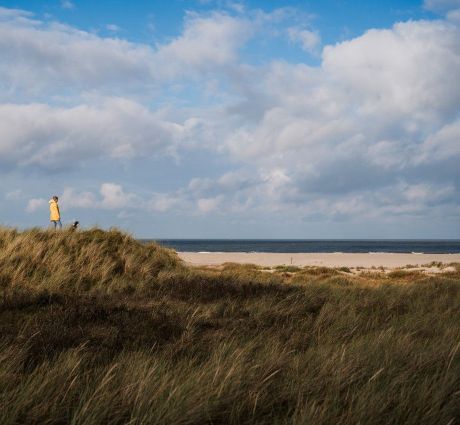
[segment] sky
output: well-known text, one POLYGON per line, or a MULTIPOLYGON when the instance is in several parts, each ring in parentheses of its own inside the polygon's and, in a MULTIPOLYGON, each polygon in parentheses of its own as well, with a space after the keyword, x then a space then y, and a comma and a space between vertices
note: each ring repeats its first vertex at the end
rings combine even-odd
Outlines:
POLYGON ((79 220, 83 226, 119 227, 141 238, 460 238, 460 0, 305 1, 207 0, 109 0, 0 0, 0 224, 22 228, 49 225, 48 201, 53 194, 59 196, 63 224, 79 220))

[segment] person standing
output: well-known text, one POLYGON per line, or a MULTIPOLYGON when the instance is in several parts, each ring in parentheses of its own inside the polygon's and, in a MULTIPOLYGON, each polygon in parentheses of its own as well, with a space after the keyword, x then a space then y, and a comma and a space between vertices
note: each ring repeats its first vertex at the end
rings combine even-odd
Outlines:
POLYGON ((51 200, 49 201, 50 211, 50 222, 54 224, 54 228, 55 230, 58 226, 60 230, 61 228, 62 230, 62 226, 59 207, 58 202, 58 198, 57 196, 53 196, 51 200))

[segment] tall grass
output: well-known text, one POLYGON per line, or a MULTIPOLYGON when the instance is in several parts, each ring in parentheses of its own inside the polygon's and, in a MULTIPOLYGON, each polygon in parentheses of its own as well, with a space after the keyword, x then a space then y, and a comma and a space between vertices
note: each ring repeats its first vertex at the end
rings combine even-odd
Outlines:
POLYGON ((128 235, 116 230, 105 232, 98 229, 81 232, 64 231, 60 232, 35 229, 23 232, 9 229, 0 228, 0 282, 3 287, 38 289, 53 291, 77 292, 82 291, 100 291, 104 292, 137 290, 147 284, 161 272, 180 268, 181 264, 175 252, 153 243, 143 246, 128 235))
POLYGON ((173 252, 156 245, 144 246, 119 231, 53 232, 0 230, 0 424, 206 424, 340 424, 453 424, 460 421, 460 270, 431 277, 412 271, 393 275, 376 273, 353 276, 337 269, 307 268, 287 273, 283 268, 268 274, 255 266, 226 265, 218 270, 185 267, 173 252))

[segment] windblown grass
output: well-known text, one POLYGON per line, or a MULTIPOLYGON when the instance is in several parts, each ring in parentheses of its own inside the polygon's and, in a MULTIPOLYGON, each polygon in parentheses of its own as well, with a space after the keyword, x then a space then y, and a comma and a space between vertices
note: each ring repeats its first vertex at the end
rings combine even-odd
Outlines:
POLYGON ((52 232, 0 230, 0 424, 212 424, 357 424, 452 424, 460 421, 460 270, 431 277, 415 272, 350 275, 345 271, 322 268, 309 268, 287 273, 282 269, 269 274, 256 266, 225 265, 220 269, 191 269, 182 264, 173 252, 154 244, 144 246, 119 231, 52 232))
POLYGON ((128 235, 115 230, 105 232, 98 229, 82 232, 63 231, 59 232, 34 229, 23 232, 0 228, 0 283, 4 288, 41 289, 52 291, 77 292, 84 291, 101 291, 107 293, 115 291, 133 291, 141 289, 162 272, 181 269, 181 263, 174 251, 161 247, 156 244, 141 245, 128 235))

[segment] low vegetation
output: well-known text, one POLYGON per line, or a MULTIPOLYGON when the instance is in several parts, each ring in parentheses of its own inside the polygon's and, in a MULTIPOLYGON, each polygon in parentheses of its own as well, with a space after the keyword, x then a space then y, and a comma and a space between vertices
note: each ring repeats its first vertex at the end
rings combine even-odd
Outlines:
POLYGON ((352 274, 349 270, 312 267, 265 270, 255 265, 241 266, 229 263, 219 268, 189 268, 172 251, 154 244, 142 245, 122 232, 93 230, 79 232, 0 229, 0 424, 6 424, 377 424, 452 424, 460 422, 460 267, 433 276, 406 270, 352 274))

